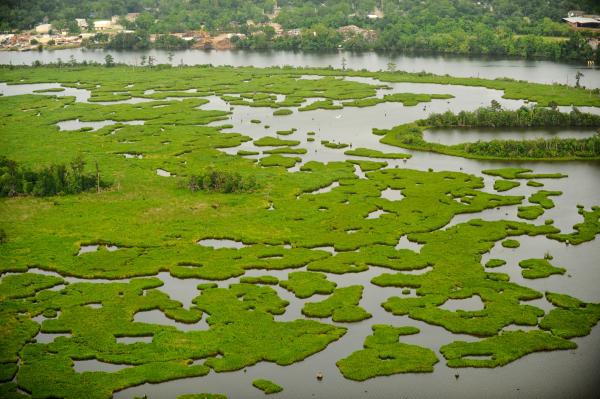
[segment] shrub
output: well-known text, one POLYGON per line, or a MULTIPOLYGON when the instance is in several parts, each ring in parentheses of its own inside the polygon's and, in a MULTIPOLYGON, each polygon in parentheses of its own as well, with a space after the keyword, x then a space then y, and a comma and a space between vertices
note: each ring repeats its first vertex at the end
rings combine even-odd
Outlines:
POLYGON ((251 176, 247 178, 243 178, 239 173, 233 173, 222 171, 218 171, 210 169, 205 173, 201 175, 191 175, 188 181, 188 187, 192 192, 201 191, 229 193, 251 191, 258 186, 257 185, 255 178, 251 176))

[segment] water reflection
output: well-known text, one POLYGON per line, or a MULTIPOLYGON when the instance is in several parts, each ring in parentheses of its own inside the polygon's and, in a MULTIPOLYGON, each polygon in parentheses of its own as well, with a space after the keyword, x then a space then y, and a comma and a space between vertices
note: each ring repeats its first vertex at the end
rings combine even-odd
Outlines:
POLYGON ((599 132, 593 129, 563 129, 559 130, 553 129, 495 129, 473 128, 435 128, 424 131, 423 137, 426 141, 448 145, 453 145, 468 142, 502 140, 523 140, 546 139, 561 138, 559 139, 572 138, 579 139, 591 137, 599 132))

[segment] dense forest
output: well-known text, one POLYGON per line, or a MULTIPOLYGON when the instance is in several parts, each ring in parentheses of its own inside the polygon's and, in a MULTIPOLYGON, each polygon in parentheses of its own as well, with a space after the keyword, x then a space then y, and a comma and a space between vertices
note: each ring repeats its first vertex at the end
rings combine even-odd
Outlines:
POLYGON ((600 13, 600 2, 593 0, 492 0, 484 1, 462 0, 405 0, 399 1, 363 0, 205 0, 58 0, 49 2, 38 0, 5 0, 0 5, 0 30, 28 29, 44 21, 52 22, 54 26, 76 30, 74 18, 99 19, 134 12, 142 13, 135 22, 123 21, 127 28, 147 33, 165 33, 204 29, 212 33, 225 32, 240 32, 248 34, 248 38, 236 43, 237 47, 259 49, 325 50, 342 47, 348 50, 375 50, 380 51, 449 53, 454 54, 507 56, 569 60, 588 60, 594 57, 592 49, 587 43, 585 36, 593 33, 587 32, 575 34, 559 20, 570 10, 583 10, 590 13, 600 13), (270 20, 280 23, 285 29, 302 29, 302 35, 277 37, 271 28, 246 23, 250 20, 257 24, 270 20), (336 29, 347 25, 355 25, 361 28, 374 30, 377 34, 370 38, 360 34, 349 37, 341 35, 336 29), (367 15, 376 11, 382 18, 368 18, 367 15), (280 8, 278 15, 272 15, 276 3, 280 8))

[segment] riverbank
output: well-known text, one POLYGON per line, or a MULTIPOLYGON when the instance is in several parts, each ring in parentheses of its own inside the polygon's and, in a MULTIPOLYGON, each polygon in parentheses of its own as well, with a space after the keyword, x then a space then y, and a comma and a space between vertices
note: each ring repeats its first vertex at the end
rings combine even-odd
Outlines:
POLYGON ((70 60, 104 63, 105 56, 110 53, 115 62, 131 65, 140 65, 142 57, 153 57, 156 64, 163 63, 193 65, 219 65, 264 67, 285 66, 323 68, 327 67, 355 69, 365 69, 371 71, 387 71, 391 63, 395 64, 395 69, 414 73, 425 72, 441 75, 450 74, 457 77, 469 77, 490 79, 507 78, 538 83, 555 83, 575 85, 577 72, 583 72, 579 84, 591 88, 600 88, 600 68, 583 65, 545 61, 447 56, 419 55, 341 52, 312 52, 233 50, 177 50, 170 52, 165 50, 121 51, 93 50, 82 48, 37 52, 0 52, 0 64, 30 65, 37 61, 44 63, 66 62, 70 60))

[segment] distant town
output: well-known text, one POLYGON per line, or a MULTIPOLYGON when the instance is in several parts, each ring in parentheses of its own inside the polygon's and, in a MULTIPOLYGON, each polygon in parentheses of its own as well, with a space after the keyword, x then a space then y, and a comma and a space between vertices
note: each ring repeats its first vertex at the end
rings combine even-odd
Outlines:
MULTIPOLYGON (((45 48, 70 48, 79 47, 85 44, 87 40, 92 40, 100 33, 112 37, 120 33, 133 34, 137 32, 125 28, 125 22, 135 22, 141 13, 129 13, 123 16, 114 16, 109 20, 96 20, 92 21, 84 18, 76 18, 75 21, 81 33, 75 34, 71 33, 67 30, 58 30, 48 23, 39 24, 33 30, 20 33, 10 33, 0 34, 0 50, 11 51, 33 51, 45 48)), ((191 31, 165 34, 189 43, 189 48, 202 49, 219 49, 224 50, 234 48, 236 42, 247 39, 248 35, 240 32, 230 32, 213 35, 203 29, 191 31)), ((265 28, 273 32, 273 37, 299 37, 302 33, 302 29, 294 29, 284 30, 281 24, 273 22, 255 23, 250 20, 246 22, 247 27, 254 31, 251 35, 263 33, 265 28)), ((377 34, 375 30, 361 28, 355 25, 340 26, 337 31, 342 37, 346 38, 359 36, 368 41, 373 41, 377 39, 377 34)), ((384 17, 381 12, 377 11, 366 16, 370 19, 378 19, 384 17)), ((149 42, 154 43, 161 34, 149 34, 149 42)))
MULTIPOLYGON (((157 34, 137 29, 136 21, 143 14, 133 13, 113 16, 109 19, 77 18, 69 22, 70 29, 60 29, 45 21, 28 31, 14 31, 0 34, 0 51, 41 51, 45 49, 58 49, 79 47, 121 49, 143 49, 152 47, 171 50, 178 49, 212 49, 225 50, 235 48, 249 48, 254 49, 265 48, 318 50, 327 49, 370 50, 387 50, 389 36, 383 37, 380 29, 368 29, 352 24, 332 28, 324 27, 327 31, 323 33, 312 27, 285 29, 277 20, 280 9, 276 6, 272 13, 265 14, 267 22, 256 22, 249 20, 242 24, 231 23, 229 31, 211 32, 203 26, 196 30, 157 34), (323 35, 331 45, 325 48, 319 47, 317 35, 323 35), (312 39, 317 44, 311 47, 299 47, 296 43, 312 39), (281 43, 279 47, 266 44, 277 42, 281 43), (110 44, 115 38, 119 40, 117 45, 110 44), (136 46, 136 41, 142 41, 144 45, 136 46), (330 39, 333 33, 335 40, 330 39)), ((582 39, 594 53, 598 49, 600 40, 600 15, 594 15, 581 11, 571 11, 560 21, 551 22, 562 26, 566 31, 583 32, 582 39)), ((549 48, 568 40, 568 36, 552 37, 538 37, 538 43, 516 35, 503 43, 506 48, 521 48, 520 55, 547 53, 555 50, 543 50, 545 46, 549 48), (517 41, 514 47, 509 40, 517 41)), ((355 18, 356 24, 373 27, 380 26, 385 14, 376 7, 372 12, 359 15, 351 14, 347 18, 355 18)), ((568 58, 586 60, 590 63, 594 62, 590 54, 571 54, 562 50, 560 58, 568 58)), ((580 43, 568 48, 582 48, 580 43)), ((476 42, 471 48, 482 48, 476 42)), ((469 41, 477 41, 477 37, 469 37, 469 41)), ((508 55, 513 55, 507 50, 502 50, 508 55)))

